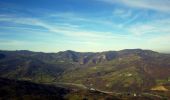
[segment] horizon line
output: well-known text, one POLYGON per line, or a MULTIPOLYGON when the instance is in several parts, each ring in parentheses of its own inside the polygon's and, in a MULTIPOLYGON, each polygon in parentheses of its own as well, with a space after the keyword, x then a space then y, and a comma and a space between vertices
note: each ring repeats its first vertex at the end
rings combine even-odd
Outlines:
POLYGON ((39 53, 37 52, 42 53, 56 53, 70 51, 82 53, 99 53, 106 52, 115 51, 116 52, 126 50, 140 50, 147 51, 151 51, 159 53, 170 53, 170 52, 162 52, 154 50, 149 49, 135 48, 131 48, 133 49, 129 48, 127 49, 114 50, 110 50, 96 51, 97 52, 93 51, 82 51, 67 49, 69 50, 60 50, 55 52, 51 51, 44 51, 30 50, 18 49, 14 50, 10 50, 0 49, 0 51, 10 51, 8 52, 13 51, 24 51, 35 52, 39 53))

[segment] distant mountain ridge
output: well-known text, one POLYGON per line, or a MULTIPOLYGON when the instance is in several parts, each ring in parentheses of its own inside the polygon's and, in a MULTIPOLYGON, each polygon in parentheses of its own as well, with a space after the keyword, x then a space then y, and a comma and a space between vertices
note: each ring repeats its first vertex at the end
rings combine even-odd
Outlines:
POLYGON ((0 51, 0 76, 2 77, 23 80, 29 80, 34 82, 43 83, 63 82, 83 84, 89 87, 106 90, 113 91, 130 91, 128 90, 139 91, 149 90, 153 87, 159 85, 166 85, 170 83, 170 54, 164 54, 156 52, 150 50, 134 49, 124 49, 126 50, 115 51, 95 52, 78 52, 69 50, 56 53, 51 53, 35 52, 23 50, 19 51, 0 51))

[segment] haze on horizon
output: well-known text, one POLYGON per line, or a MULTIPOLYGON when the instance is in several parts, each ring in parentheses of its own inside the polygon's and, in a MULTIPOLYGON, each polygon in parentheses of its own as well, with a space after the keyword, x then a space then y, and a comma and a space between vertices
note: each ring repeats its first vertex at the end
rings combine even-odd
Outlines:
POLYGON ((81 51, 85 52, 90 51, 94 52, 99 51, 117 50, 126 49, 131 49, 135 48, 148 49, 161 52, 170 52, 170 1, 168 0, 126 0, 0 0, 0 50, 30 50, 35 51, 54 52, 66 50, 70 50, 81 51))

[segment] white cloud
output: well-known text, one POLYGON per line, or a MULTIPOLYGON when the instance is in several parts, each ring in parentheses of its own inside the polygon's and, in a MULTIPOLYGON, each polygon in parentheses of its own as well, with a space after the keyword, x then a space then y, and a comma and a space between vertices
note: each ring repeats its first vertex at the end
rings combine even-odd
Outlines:
MULTIPOLYGON (((112 15, 103 17, 93 17, 83 16, 76 13, 68 12, 53 12, 55 13, 50 14, 52 13, 48 13, 47 12, 46 17, 53 19, 60 19, 60 21, 64 20, 64 22, 71 22, 75 23, 73 22, 81 23, 85 23, 85 25, 87 24, 91 25, 89 24, 93 24, 106 25, 111 26, 115 28, 119 28, 120 27, 116 24, 111 21, 113 20, 109 20, 112 15)), ((85 26, 83 24, 79 24, 79 28, 81 26, 85 26)), ((125 17, 129 15, 122 15, 123 18, 123 16, 125 17)), ((129 13, 127 14, 130 14, 130 10, 129 13)))
POLYGON ((116 9, 113 11, 113 15, 116 16, 123 18, 128 18, 132 16, 132 12, 129 10, 122 9, 118 8, 120 9, 116 9))
POLYGON ((118 3, 131 7, 140 8, 145 9, 149 9, 158 11, 169 12, 170 11, 170 7, 169 4, 170 6, 170 1, 168 0, 98 0, 101 1, 109 3, 118 3))
POLYGON ((24 18, 20 17, 20 18, 2 17, 1 15, 0 20, 1 21, 9 22, 11 23, 22 24, 35 26, 39 26, 48 30, 49 32, 63 35, 71 37, 81 38, 82 39, 92 39, 96 40, 103 39, 127 39, 127 35, 114 35, 113 33, 109 32, 100 32, 87 30, 79 29, 79 27, 74 25, 72 27, 72 24, 68 24, 66 23, 62 25, 64 26, 58 25, 56 25, 52 23, 47 23, 41 20, 32 18, 24 18))
MULTIPOLYGON (((54 24, 54 23, 45 22, 45 21, 39 19, 29 18, 19 17, 21 18, 10 18, 6 17, 5 21, 4 19, 3 21, 11 23, 16 23, 15 28, 17 28, 17 24, 22 24, 26 25, 39 26, 47 30, 46 32, 40 32, 37 29, 36 31, 32 30, 32 33, 29 35, 33 34, 35 36, 34 39, 36 38, 36 40, 30 42, 30 45, 26 47, 22 47, 26 49, 32 48, 32 49, 41 51, 42 49, 45 50, 47 49, 43 47, 44 45, 49 45, 49 49, 46 51, 51 51, 51 48, 55 49, 54 48, 54 46, 61 48, 64 50, 71 48, 81 51, 101 51, 110 49, 111 50, 112 48, 117 49, 121 49, 123 48, 123 44, 128 42, 131 41, 138 41, 139 39, 132 35, 128 34, 121 35, 118 33, 107 32, 95 31, 86 29, 82 29, 79 27, 72 27, 71 28, 72 24, 66 25, 69 27, 64 27, 64 24, 63 26, 54 24), (42 37, 41 40, 42 41, 36 41, 37 39, 37 37, 42 37), (43 46, 41 47, 36 45, 37 44, 43 46), (44 34, 42 35, 41 33, 42 33, 44 34), (41 49, 41 50, 39 49, 40 47, 41 49), (61 39, 60 37, 61 35, 61 39)), ((17 29, 15 30, 20 31, 24 34, 24 32, 28 33, 27 30, 30 31, 29 29, 25 28, 25 31, 17 29)), ((19 48, 19 46, 17 46, 15 44, 12 46, 16 46, 15 48, 19 48)), ((29 44, 24 42, 24 44, 28 45, 29 44)), ((20 27, 18 26, 18 28, 22 28, 20 27)), ((22 44, 22 41, 18 41, 21 42, 22 44)), ((130 46, 128 45, 127 45, 128 47, 130 46)), ((1 17, 0 19, 1 21, 1 17)))
POLYGON ((131 17, 125 19, 127 20, 125 22, 120 24, 119 26, 122 28, 124 28, 124 26, 126 26, 131 23, 138 19, 142 14, 143 13, 139 13, 132 16, 131 14, 131 17))
POLYGON ((141 22, 136 24, 130 25, 131 26, 127 27, 127 31, 130 33, 140 36, 143 35, 147 35, 149 34, 152 35, 150 34, 154 35, 165 34, 169 34, 170 32, 170 19, 164 19, 162 20, 158 20, 147 22, 141 22))
POLYGON ((155 28, 155 27, 151 25, 139 24, 140 25, 135 25, 131 26, 128 30, 129 32, 138 36, 142 35, 146 34, 145 35, 151 32, 154 32, 155 28))

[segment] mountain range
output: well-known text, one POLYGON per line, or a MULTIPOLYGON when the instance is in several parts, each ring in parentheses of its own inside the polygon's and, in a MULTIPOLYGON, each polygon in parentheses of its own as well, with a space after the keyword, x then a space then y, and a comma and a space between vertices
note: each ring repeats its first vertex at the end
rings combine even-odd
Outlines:
POLYGON ((94 89, 98 90, 114 92, 131 92, 158 91, 169 92, 170 88, 170 54, 159 53, 154 51, 149 50, 135 49, 127 49, 123 50, 117 51, 93 52, 78 52, 69 50, 56 53, 52 53, 34 52, 25 50, 13 51, 6 51, 0 50, 0 77, 18 80, 25 80, 38 83, 51 84, 63 83, 67 83, 81 85, 90 89, 94 89))

